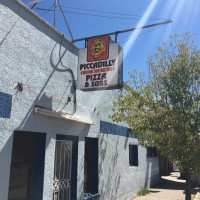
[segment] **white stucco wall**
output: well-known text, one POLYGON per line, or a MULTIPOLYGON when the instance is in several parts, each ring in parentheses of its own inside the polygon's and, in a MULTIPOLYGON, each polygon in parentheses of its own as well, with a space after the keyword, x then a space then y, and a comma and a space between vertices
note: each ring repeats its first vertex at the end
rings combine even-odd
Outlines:
MULTIPOLYGON (((0 6, 1 20, 0 39, 1 43, 0 50, 1 54, 0 58, 1 68, 0 79, 1 91, 12 95, 12 102, 11 119, 6 119, 0 118, 1 132, 0 148, 1 152, 0 157, 0 195, 2 200, 7 199, 11 156, 12 148, 12 139, 14 130, 30 131, 35 132, 43 132, 47 133, 46 141, 44 183, 44 190, 43 199, 47 200, 52 199, 52 183, 54 171, 54 164, 55 142, 56 134, 73 135, 79 136, 79 168, 81 168, 83 157, 83 143, 84 137, 88 132, 90 126, 74 122, 61 120, 33 115, 33 107, 36 105, 41 106, 58 111, 60 110, 72 113, 73 109, 73 103, 66 103, 69 96, 74 100, 72 84, 72 75, 64 68, 59 64, 59 48, 61 40, 61 36, 38 18, 28 12, 14 1, 9 0, 7 1, 2 1, 0 6), (16 87, 18 83, 23 83, 23 91, 19 92, 16 87)), ((63 57, 63 62, 74 71, 76 77, 76 71, 78 55, 78 48, 74 47, 65 39, 63 43, 62 53, 63 57)), ((85 119, 90 116, 90 110, 84 111, 84 108, 77 108, 77 115, 82 115, 83 111, 85 119)), ((78 172, 79 181, 77 190, 82 191, 83 174, 78 172)))
POLYGON ((115 200, 128 200, 133 198, 142 187, 148 187, 152 186, 156 184, 160 181, 159 170, 159 163, 158 157, 147 157, 147 153, 146 148, 139 145, 138 147, 138 166, 129 166, 129 145, 138 145, 138 140, 135 138, 126 136, 127 132, 127 126, 125 123, 113 124, 112 120, 107 116, 112 114, 112 109, 107 109, 112 107, 113 96, 119 95, 122 92, 120 91, 112 91, 111 93, 107 93, 106 97, 104 99, 106 102, 99 107, 100 111, 100 115, 101 123, 99 138, 99 173, 100 181, 99 191, 102 196, 102 199, 115 200))
MULTIPOLYGON (((112 91, 104 91, 88 92, 76 91, 76 116, 92 120, 96 123, 91 126, 80 123, 41 116, 33 114, 33 107, 36 105, 57 111, 72 113, 74 109, 75 93, 73 84, 76 80, 78 55, 78 48, 71 44, 65 37, 61 51, 63 63, 73 70, 74 76, 66 69, 62 67, 59 61, 59 49, 62 35, 36 15, 24 8, 24 6, 14 0, 0 0, 0 61, 1 65, 0 72, 0 91, 12 95, 12 106, 10 119, 0 118, 0 196, 1 200, 7 200, 11 157, 13 132, 17 130, 37 132, 45 132, 47 137, 46 142, 44 182, 43 200, 47 200, 52 199, 52 186, 54 163, 55 144, 56 134, 79 136, 78 153, 78 163, 77 190, 78 195, 77 199, 80 199, 83 191, 84 159, 84 144, 85 137, 99 137, 99 191, 102 200, 128 199, 134 196, 139 189, 144 186, 148 187, 159 180, 158 158, 146 158, 146 149, 139 145, 139 167, 129 167, 129 144, 138 144, 137 139, 119 135, 126 132, 126 124, 118 124, 114 135, 113 130, 108 135, 101 131, 101 121, 109 122, 113 127, 113 122, 108 118, 112 111, 112 100, 120 91, 116 90, 112 91), (23 92, 17 90, 17 83, 23 83, 23 92), (67 102, 69 96, 72 102, 67 102)), ((111 126, 107 126, 108 131, 111 126)))

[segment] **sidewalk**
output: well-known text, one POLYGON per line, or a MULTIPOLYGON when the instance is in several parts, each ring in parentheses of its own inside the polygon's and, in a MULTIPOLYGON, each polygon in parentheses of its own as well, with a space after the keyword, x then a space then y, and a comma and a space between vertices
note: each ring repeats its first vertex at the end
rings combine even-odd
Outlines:
MULTIPOLYGON (((185 188, 185 180, 177 179, 179 177, 180 173, 178 172, 172 172, 170 176, 162 176, 160 184, 153 188, 149 188, 151 193, 145 196, 135 197, 131 200, 184 200, 185 198, 184 190, 185 188)), ((200 193, 197 193, 194 200, 200 200, 200 193)), ((192 198, 194 196, 193 194, 192 198)), ((196 189, 195 191, 197 191, 196 189)))

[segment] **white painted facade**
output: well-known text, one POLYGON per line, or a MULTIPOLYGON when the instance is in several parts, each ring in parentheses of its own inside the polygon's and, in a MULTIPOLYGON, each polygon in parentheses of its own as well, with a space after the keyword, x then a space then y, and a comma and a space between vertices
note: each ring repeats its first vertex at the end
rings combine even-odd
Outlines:
POLYGON ((44 168, 43 200, 51 200, 53 194, 52 189, 54 170, 55 144, 57 134, 63 135, 78 136, 77 191, 77 200, 82 200, 84 181, 84 159, 85 137, 99 138, 99 191, 101 200, 127 200, 134 196, 141 187, 148 187, 159 182, 159 170, 158 157, 147 158, 146 153, 146 149, 140 146, 138 148, 138 152, 139 165, 134 167, 129 167, 129 144, 138 144, 138 140, 130 137, 126 137, 127 127, 125 124, 115 124, 109 119, 109 115, 112 114, 112 105, 113 97, 121 92, 116 90, 89 92, 84 92, 75 89, 75 83, 77 79, 78 48, 65 38, 61 50, 62 62, 73 71, 73 75, 69 70, 63 68, 59 60, 59 51, 62 35, 50 25, 20 2, 16 0, 0 0, 0 61, 1 65, 0 72, 0 92, 12 95, 11 114, 9 118, 0 117, 0 200, 8 200, 8 195, 11 159, 12 152, 13 136, 14 130, 41 133, 46 133, 45 161, 44 168), (95 125, 90 125, 74 121, 44 116, 36 115, 32 112, 35 106, 40 106, 44 108, 59 112, 60 111, 69 113, 81 118, 93 121, 95 125), (20 83, 23 87, 21 92, 19 88, 20 83))

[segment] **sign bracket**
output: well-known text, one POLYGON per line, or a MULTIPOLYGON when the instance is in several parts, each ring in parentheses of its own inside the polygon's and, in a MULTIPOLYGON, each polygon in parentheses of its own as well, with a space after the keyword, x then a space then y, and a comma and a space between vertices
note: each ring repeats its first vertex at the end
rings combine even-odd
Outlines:
POLYGON ((140 27, 133 28, 129 29, 121 30, 122 31, 117 31, 113 32, 100 35, 94 36, 83 38, 72 40, 72 43, 85 40, 85 42, 89 39, 91 38, 104 36, 107 35, 115 35, 115 42, 117 42, 117 38, 118 34, 119 34, 123 33, 137 30, 142 29, 148 28, 152 27, 166 24, 171 23, 174 21, 172 20, 168 20, 166 21, 157 23, 144 26, 140 27))

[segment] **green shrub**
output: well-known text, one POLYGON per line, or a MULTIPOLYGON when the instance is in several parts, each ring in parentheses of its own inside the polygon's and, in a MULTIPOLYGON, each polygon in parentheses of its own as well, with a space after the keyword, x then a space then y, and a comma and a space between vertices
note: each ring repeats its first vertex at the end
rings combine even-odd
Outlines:
POLYGON ((147 188, 141 188, 141 189, 138 193, 139 196, 144 196, 150 193, 149 189, 147 188))

